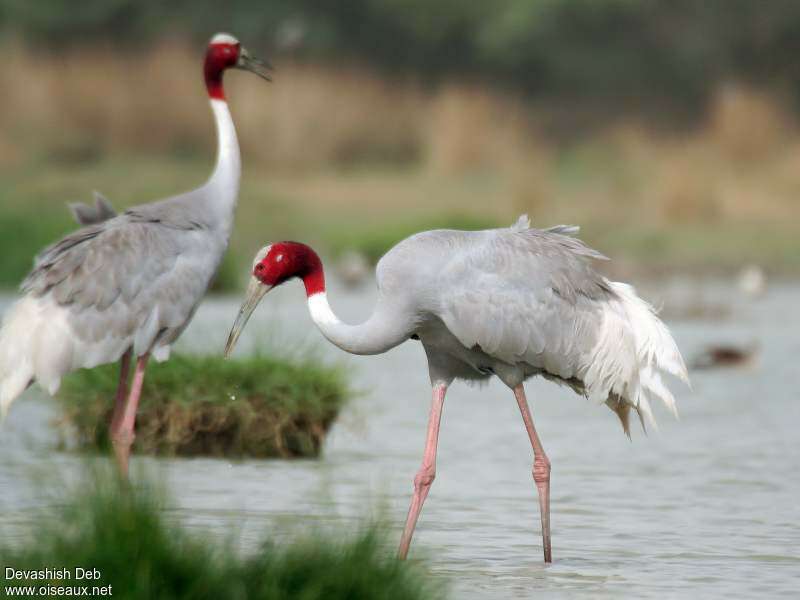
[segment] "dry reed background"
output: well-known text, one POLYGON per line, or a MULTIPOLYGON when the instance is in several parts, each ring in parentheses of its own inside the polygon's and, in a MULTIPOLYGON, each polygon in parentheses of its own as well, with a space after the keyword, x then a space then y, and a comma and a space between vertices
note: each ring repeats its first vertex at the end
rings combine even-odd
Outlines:
MULTIPOLYGON (((779 268, 795 269, 800 262, 797 243, 800 188, 800 138, 791 113, 779 96, 731 83, 720 88, 699 122, 686 129, 655 127, 640 116, 618 119, 577 135, 553 136, 546 109, 474 82, 452 80, 432 87, 410 78, 379 76, 364 67, 280 62, 271 87, 247 75, 232 74, 227 81, 246 164, 246 177, 270 179, 273 191, 313 210, 345 210, 385 214, 409 214, 458 209, 508 220, 516 212, 529 211, 536 222, 575 221, 588 226, 590 238, 607 240, 616 233, 635 237, 638 229, 693 229, 691 247, 700 247, 704 228, 729 238, 721 249, 704 255, 713 265, 728 248, 736 248, 738 232, 769 233, 781 242, 773 252, 755 253, 752 260, 771 260, 779 268)), ((141 156, 210 161, 213 131, 200 75, 197 47, 174 40, 127 55, 101 44, 44 55, 18 43, 6 44, 0 82, 4 91, 0 116, 0 171, 7 174, 25 165, 47 169, 141 156)), ((634 260, 642 257, 635 243, 627 254, 634 260)), ((656 248, 644 259, 659 258, 656 248)), ((737 254, 736 260, 748 260, 746 252, 737 254)))

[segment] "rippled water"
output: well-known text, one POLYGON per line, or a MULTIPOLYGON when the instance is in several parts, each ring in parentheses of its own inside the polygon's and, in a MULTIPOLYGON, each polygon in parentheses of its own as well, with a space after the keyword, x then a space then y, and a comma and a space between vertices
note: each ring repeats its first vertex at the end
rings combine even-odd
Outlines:
MULTIPOLYGON (((720 283, 675 282, 644 290, 645 297, 670 309, 697 303, 724 307, 730 313, 722 319, 671 321, 670 325, 686 358, 713 342, 760 343, 759 364, 747 370, 693 372, 693 391, 674 386, 682 416, 678 423, 659 410, 660 431, 628 441, 613 414, 547 382, 529 382, 528 389, 538 429, 552 463, 552 519, 554 564, 543 566, 536 491, 531 477, 531 451, 512 393, 496 382, 480 389, 454 384, 445 403, 437 476, 422 515, 411 552, 447 581, 453 598, 546 597, 797 597, 800 592, 799 360, 800 356, 800 285, 773 285, 765 298, 753 302, 739 298, 733 288, 720 283)), ((423 447, 430 392, 423 351, 414 341, 379 357, 348 357, 320 341, 308 318, 298 286, 285 286, 266 299, 242 338, 243 352, 259 338, 318 347, 321 358, 347 364, 361 393, 334 427, 321 460, 283 461, 166 460, 136 459, 163 474, 178 504, 173 515, 190 526, 228 536, 233 528, 247 547, 266 531, 290 531, 305 524, 351 526, 375 516, 389 520, 399 537, 423 447)), ((30 476, 31 467, 77 472, 82 463, 75 455, 51 452, 56 437, 47 422, 55 415, 51 402, 33 392, 15 406, 0 436, 0 531, 28 522, 45 500, 30 476)), ((219 351, 237 309, 237 299, 205 302, 181 343, 186 348, 219 351)), ((353 322, 368 314, 374 293, 332 290, 332 304, 353 322)))

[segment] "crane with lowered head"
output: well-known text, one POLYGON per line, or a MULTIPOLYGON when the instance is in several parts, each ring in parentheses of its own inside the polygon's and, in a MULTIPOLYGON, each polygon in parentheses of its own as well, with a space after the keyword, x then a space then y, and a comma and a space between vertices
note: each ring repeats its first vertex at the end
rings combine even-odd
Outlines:
POLYGON ((533 478, 538 489, 545 563, 552 560, 550 526, 550 463, 536 430, 523 387, 524 380, 537 375, 566 386, 596 402, 607 404, 619 417, 626 434, 630 435, 629 416, 634 410, 642 422, 655 423, 650 406, 651 400, 660 400, 677 416, 674 398, 661 379, 664 372, 689 382, 682 356, 665 325, 628 284, 610 281, 593 269, 592 261, 606 258, 574 237, 578 227, 559 226, 543 230, 532 228, 525 215, 509 228, 475 231, 436 230, 418 233, 397 244, 377 263, 378 300, 371 316, 358 326, 342 323, 329 306, 321 260, 311 248, 298 242, 281 242, 265 246, 257 253, 246 298, 233 325, 225 351, 229 355, 255 307, 268 291, 295 277, 304 283, 311 318, 328 340, 348 353, 363 355, 380 354, 410 339, 420 341, 426 353, 433 395, 422 465, 414 480, 414 491, 398 553, 405 559, 421 509, 435 476, 437 445, 445 393, 455 379, 478 381, 496 377, 513 390, 534 453, 533 478))

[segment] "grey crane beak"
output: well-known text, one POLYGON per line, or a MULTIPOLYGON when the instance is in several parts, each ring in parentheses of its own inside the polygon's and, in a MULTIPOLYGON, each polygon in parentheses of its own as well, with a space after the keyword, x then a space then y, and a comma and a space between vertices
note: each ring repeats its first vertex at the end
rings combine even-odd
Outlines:
POLYGON ((267 292, 271 290, 273 286, 267 285, 263 283, 254 277, 252 277, 247 290, 246 297, 240 309, 229 335, 224 351, 224 355, 227 359, 232 352, 235 345, 248 320, 260 301, 267 292))
POLYGON ((268 62, 253 56, 244 48, 240 48, 239 57, 235 68, 249 71, 268 81, 272 81, 270 73, 273 69, 273 68, 268 62))

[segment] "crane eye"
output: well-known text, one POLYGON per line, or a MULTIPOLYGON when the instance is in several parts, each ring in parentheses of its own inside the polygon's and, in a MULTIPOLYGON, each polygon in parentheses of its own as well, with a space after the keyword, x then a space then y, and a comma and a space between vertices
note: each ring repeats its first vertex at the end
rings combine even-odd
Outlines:
POLYGON ((256 266, 255 270, 258 272, 260 272, 264 270, 264 266, 262 263, 258 263, 256 266))

